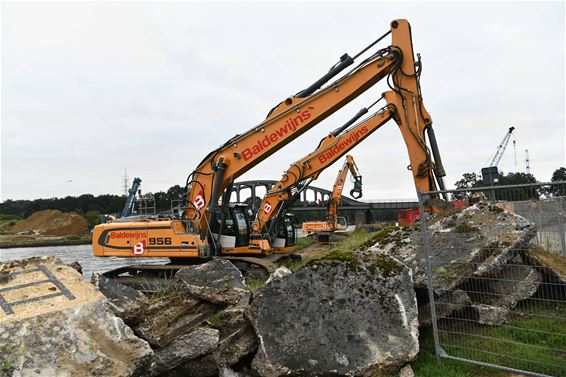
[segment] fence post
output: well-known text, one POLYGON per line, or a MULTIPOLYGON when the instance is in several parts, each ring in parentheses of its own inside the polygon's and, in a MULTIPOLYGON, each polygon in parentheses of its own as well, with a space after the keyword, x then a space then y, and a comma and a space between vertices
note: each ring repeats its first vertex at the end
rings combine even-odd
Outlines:
POLYGON ((562 207, 561 202, 559 205, 559 198, 555 198, 554 203, 555 201, 555 206, 557 211, 558 221, 557 221, 559 237, 560 239, 561 253, 562 255, 566 255, 566 239, 565 234, 564 223, 562 207))
POLYGON ((423 239, 423 247, 427 263, 427 280, 429 299, 434 342, 437 362, 440 362, 441 349, 439 339, 437 323, 436 309, 432 277, 432 266, 427 223, 427 214, 424 207, 425 196, 422 192, 418 192, 419 207, 420 213, 421 232, 423 239))

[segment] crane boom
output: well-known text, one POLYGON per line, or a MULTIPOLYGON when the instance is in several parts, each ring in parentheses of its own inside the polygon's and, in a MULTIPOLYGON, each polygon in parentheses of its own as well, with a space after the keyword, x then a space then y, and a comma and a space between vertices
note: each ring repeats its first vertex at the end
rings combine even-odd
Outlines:
POLYGON ((118 218, 122 218, 127 217, 131 215, 133 210, 135 198, 135 196, 141 184, 141 180, 139 177, 135 177, 133 181, 132 186, 129 190, 127 199, 125 205, 121 214, 118 218))
POLYGON ((509 142, 511 136, 515 128, 516 127, 510 127, 504 138, 498 146, 495 153, 491 161, 487 166, 490 167, 496 167, 499 163, 506 149, 509 142))

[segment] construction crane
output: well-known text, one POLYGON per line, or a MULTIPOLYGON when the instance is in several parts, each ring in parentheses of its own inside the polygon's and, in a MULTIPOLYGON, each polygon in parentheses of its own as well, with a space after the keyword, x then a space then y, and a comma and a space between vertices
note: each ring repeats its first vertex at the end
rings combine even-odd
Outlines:
POLYGON ((135 196, 141 184, 142 180, 138 177, 136 177, 133 181, 132 187, 128 190, 128 196, 125 205, 121 214, 118 218, 122 218, 127 217, 131 215, 133 211, 135 200, 135 196))
POLYGON ((499 173, 497 167, 506 149, 510 139, 515 127, 510 127, 504 138, 498 146, 495 153, 493 157, 487 165, 481 170, 483 182, 486 185, 492 185, 499 182, 499 173))

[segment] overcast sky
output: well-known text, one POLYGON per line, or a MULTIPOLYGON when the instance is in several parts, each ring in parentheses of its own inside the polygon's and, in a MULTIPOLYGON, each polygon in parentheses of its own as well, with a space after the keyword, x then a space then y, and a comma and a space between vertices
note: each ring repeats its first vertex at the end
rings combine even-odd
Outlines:
MULTIPOLYGON (((1 28, 1 200, 42 198, 123 192, 124 168, 131 178, 141 176, 143 192, 164 190, 175 184, 184 185, 185 179, 207 153, 234 135, 260 123, 274 105, 318 79, 347 51, 351 56, 388 30, 391 19, 406 18, 411 22, 415 52, 421 52, 423 64, 421 82, 425 105, 432 116, 450 187, 465 172, 479 172, 511 126, 516 126, 516 166, 511 142, 499 166, 504 172, 525 170, 524 150, 529 149, 531 171, 539 180, 548 181, 556 168, 565 165, 564 2, 513 3, 382 2, 246 3, 2 3, 1 28)), ((352 151, 364 178, 364 199, 416 197, 406 150, 396 124, 392 120, 352 151)), ((239 179, 278 179, 289 164, 313 150, 321 138, 380 96, 388 87, 383 81, 239 179)), ((314 186, 331 188, 341 160, 323 173, 314 186)))

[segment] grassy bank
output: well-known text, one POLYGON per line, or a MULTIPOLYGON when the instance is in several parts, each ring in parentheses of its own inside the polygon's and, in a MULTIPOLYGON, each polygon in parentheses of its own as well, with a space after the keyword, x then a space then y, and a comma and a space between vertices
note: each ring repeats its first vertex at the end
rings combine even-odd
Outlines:
POLYGON ((16 237, 12 235, 0 235, 0 249, 5 248, 13 248, 36 247, 56 246, 79 245, 91 244, 91 236, 77 236, 55 237, 34 237, 30 236, 25 238, 20 236, 16 237))

